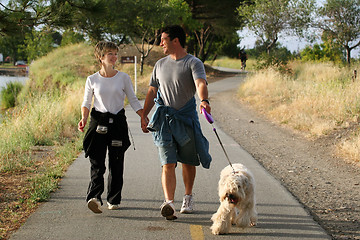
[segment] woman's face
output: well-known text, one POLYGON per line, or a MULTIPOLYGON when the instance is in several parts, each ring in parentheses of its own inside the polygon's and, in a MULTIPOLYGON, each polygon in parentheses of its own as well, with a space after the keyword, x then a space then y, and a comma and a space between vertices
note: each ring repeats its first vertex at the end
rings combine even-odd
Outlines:
POLYGON ((101 56, 101 63, 106 66, 107 65, 115 66, 113 65, 115 65, 118 58, 118 52, 115 50, 110 50, 110 51, 106 53, 102 58, 101 56))

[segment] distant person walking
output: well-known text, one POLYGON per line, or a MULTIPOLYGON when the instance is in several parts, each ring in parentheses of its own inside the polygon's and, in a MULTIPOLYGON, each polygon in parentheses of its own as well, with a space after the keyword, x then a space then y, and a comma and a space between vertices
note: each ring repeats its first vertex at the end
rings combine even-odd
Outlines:
POLYGON ((201 163, 204 168, 210 168, 211 157, 208 152, 209 146, 208 142, 202 134, 198 117, 196 110, 196 103, 194 95, 196 91, 200 99, 200 110, 205 109, 209 114, 211 110, 208 99, 208 93, 205 69, 203 63, 197 58, 187 53, 185 48, 185 32, 179 25, 165 27, 162 33, 160 45, 168 56, 161 59, 155 64, 150 82, 150 86, 145 101, 143 115, 141 119, 142 129, 144 133, 150 130, 153 134, 154 142, 158 148, 160 161, 162 166, 162 174, 161 179, 165 200, 161 207, 161 214, 168 220, 172 220, 176 219, 175 213, 174 198, 176 186, 176 180, 175 169, 178 162, 182 163, 182 170, 183 180, 185 187, 185 193, 180 213, 189 213, 193 212, 193 197, 192 193, 196 172, 196 167, 201 163), (147 116, 156 102, 156 110, 149 123, 147 116))
POLYGON ((101 196, 104 191, 104 174, 106 169, 105 164, 106 153, 108 150, 108 162, 109 170, 107 192, 107 201, 108 209, 112 210, 120 208, 121 195, 123 184, 124 156, 125 152, 130 145, 128 133, 128 127, 125 114, 124 105, 125 96, 127 97, 130 104, 134 111, 140 116, 142 115, 142 107, 135 95, 130 77, 125 73, 113 69, 118 58, 118 48, 115 43, 104 41, 100 41, 95 48, 95 56, 100 65, 101 69, 93 75, 88 76, 85 87, 84 99, 81 108, 82 118, 78 125, 78 129, 83 133, 91 108, 92 100, 94 100, 89 127, 85 135, 83 145, 85 153, 85 157, 89 157, 91 165, 91 180, 88 188, 86 200, 88 208, 95 213, 102 213, 100 206, 103 204, 101 196))
POLYGON ((239 57, 241 61, 241 70, 244 71, 245 71, 246 66, 246 62, 248 58, 247 55, 246 51, 243 49, 245 48, 241 49, 239 53, 239 57))

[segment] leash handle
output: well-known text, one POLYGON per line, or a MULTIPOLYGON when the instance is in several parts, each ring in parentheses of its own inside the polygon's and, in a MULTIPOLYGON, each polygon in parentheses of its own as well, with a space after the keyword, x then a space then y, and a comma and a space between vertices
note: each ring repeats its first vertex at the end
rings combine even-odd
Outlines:
POLYGON ((206 108, 204 108, 203 107, 202 112, 204 115, 207 121, 208 121, 211 125, 214 121, 210 113, 206 113, 208 112, 204 109, 206 108))

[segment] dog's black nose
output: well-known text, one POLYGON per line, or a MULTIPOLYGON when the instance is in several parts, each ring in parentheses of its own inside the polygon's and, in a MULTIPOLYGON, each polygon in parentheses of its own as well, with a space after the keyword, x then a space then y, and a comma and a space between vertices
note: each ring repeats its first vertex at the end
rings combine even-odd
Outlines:
POLYGON ((235 199, 236 198, 235 195, 231 194, 229 194, 228 197, 230 199, 235 199))

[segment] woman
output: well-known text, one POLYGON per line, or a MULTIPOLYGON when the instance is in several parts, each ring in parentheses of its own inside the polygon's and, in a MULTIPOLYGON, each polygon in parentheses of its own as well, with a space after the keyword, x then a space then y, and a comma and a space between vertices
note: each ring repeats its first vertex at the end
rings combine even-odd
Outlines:
POLYGON ((91 165, 91 180, 89 185, 86 199, 88 208, 95 213, 101 213, 100 205, 103 205, 101 195, 104 191, 104 180, 106 151, 108 151, 109 169, 107 199, 108 209, 112 210, 120 208, 121 194, 123 183, 124 154, 130 144, 124 106, 125 94, 134 111, 140 116, 143 110, 134 92, 130 78, 127 74, 113 69, 118 58, 118 48, 115 43, 104 41, 100 41, 96 46, 94 51, 96 59, 99 61, 101 69, 94 74, 89 76, 86 81, 84 99, 81 108, 82 118, 78 125, 78 129, 83 132, 89 116, 92 100, 94 100, 89 128, 85 135, 83 144, 85 153, 85 157, 89 157, 91 165))

